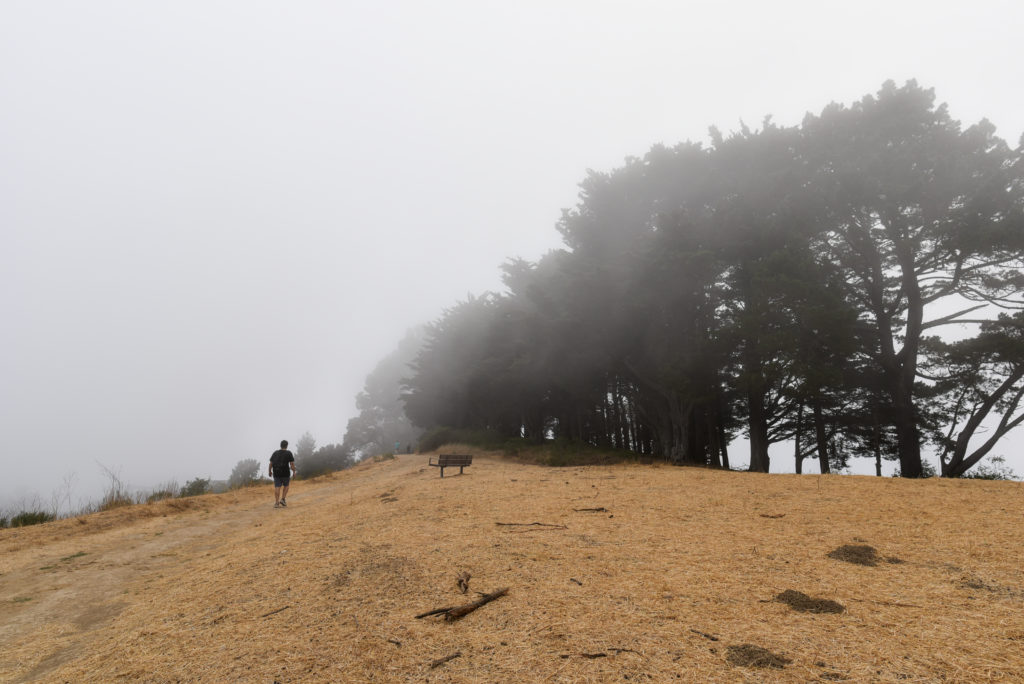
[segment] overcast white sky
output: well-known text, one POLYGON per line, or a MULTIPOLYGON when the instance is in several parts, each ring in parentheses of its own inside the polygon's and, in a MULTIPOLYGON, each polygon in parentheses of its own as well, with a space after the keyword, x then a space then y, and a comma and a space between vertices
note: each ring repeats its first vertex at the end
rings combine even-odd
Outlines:
POLYGON ((588 168, 608 170, 655 144, 705 138, 709 124, 730 130, 772 114, 781 124, 797 124, 805 112, 877 91, 884 80, 919 79, 966 124, 987 116, 1013 145, 1024 131, 1024 4, 1017 0, 960 2, 601 2, 597 1, 271 2, 249 0, 188 2, 2 0, 0 14, 0 429, 6 467, 0 486, 0 505, 34 493, 47 498, 63 477, 76 473, 78 498, 100 491, 102 462, 135 488, 199 477, 225 478, 240 458, 266 459, 279 440, 311 431, 320 443, 340 442, 365 376, 411 326, 433 319, 466 294, 500 288, 499 265, 508 256, 535 258, 561 244, 554 225, 588 168))

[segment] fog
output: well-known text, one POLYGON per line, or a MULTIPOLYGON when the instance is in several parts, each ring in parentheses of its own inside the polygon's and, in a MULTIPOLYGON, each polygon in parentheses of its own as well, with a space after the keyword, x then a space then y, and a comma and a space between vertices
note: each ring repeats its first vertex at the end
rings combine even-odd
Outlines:
MULTIPOLYGON (((199 477, 225 478, 240 458, 267 459, 279 440, 311 432, 320 444, 340 442, 365 376, 409 328, 433 319, 466 294, 501 289, 499 265, 510 256, 534 259, 561 243, 553 226, 588 169, 608 170, 655 144, 706 139, 707 127, 755 126, 768 114, 787 125, 833 101, 849 102, 876 91, 885 80, 918 79, 967 124, 987 116, 1011 145, 1024 133, 1023 5, 1018 2, 928 3, 522 2, 139 2, 9 0, 0 5, 0 193, 0 426, 8 472, 0 482, 0 505, 36 494, 45 497, 74 473, 76 499, 95 497, 105 484, 101 464, 136 489, 199 477)), ((1019 455, 1002 450, 1018 472, 1024 471, 1019 455)))

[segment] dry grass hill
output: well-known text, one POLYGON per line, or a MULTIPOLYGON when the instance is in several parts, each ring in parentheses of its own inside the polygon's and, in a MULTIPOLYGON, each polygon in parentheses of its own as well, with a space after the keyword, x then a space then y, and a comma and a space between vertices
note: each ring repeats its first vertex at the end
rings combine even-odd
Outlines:
POLYGON ((1021 548, 1024 493, 1021 483, 747 474, 653 465, 623 465, 547 468, 478 453, 472 467, 441 479, 422 454, 367 464, 319 480, 295 483, 287 509, 273 509, 269 487, 141 505, 34 527, 0 530, 0 680, 7 682, 809 682, 941 682, 1024 681, 1024 574, 1021 548), (507 586, 508 593, 455 620, 417 614, 469 603, 507 586))

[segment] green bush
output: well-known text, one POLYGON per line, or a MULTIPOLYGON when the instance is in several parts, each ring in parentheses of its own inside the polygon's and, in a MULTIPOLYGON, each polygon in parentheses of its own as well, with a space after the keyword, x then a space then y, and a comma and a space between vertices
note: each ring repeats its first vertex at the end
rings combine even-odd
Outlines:
POLYGON ((39 524, 49 522, 55 520, 55 515, 49 512, 36 510, 38 511, 23 511, 11 517, 9 524, 10 527, 19 527, 39 524))
POLYGON ((186 483, 178 496, 182 497, 195 496, 205 494, 210 491, 210 479, 196 478, 186 483))
POLYGON ((988 463, 982 462, 962 476, 966 479, 993 480, 1016 480, 1020 479, 1013 470, 1005 464, 1005 458, 1001 456, 996 456, 989 459, 988 463))

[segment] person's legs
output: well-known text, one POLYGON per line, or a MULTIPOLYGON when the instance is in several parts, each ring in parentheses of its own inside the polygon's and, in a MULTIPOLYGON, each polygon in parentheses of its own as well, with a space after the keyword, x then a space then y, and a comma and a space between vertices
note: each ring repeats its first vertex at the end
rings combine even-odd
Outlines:
POLYGON ((289 484, 285 484, 282 489, 281 500, 283 503, 286 499, 287 493, 289 488, 289 484))
POLYGON ((274 490, 275 498, 275 506, 279 504, 282 497, 282 487, 276 485, 274 490))

